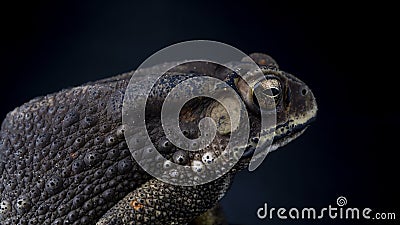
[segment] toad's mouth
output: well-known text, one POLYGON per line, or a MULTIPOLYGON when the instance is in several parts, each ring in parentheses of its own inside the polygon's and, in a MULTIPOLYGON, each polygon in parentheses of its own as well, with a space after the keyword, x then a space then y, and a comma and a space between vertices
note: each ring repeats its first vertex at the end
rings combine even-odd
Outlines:
MULTIPOLYGON (((302 124, 299 124, 294 126, 290 129, 287 132, 276 135, 273 140, 271 146, 267 149, 265 150, 269 150, 269 152, 273 151, 287 144, 298 137, 302 134, 303 134, 310 124, 312 122, 316 119, 312 118, 302 124)), ((256 148, 255 146, 249 145, 244 152, 241 158, 242 159, 246 159, 251 157, 254 155, 256 148)), ((279 126, 275 129, 279 129, 280 127, 279 126)), ((262 153, 263 151, 259 152, 262 153)))

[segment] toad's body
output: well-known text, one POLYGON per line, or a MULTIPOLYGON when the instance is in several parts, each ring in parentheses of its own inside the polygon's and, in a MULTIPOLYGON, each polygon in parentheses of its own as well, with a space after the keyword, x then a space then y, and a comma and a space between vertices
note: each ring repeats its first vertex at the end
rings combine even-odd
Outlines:
MULTIPOLYGON (((0 138, 0 224, 183 224, 187 223, 215 206, 228 189, 236 172, 248 164, 249 158, 244 158, 229 172, 215 181, 203 185, 193 186, 175 186, 157 180, 141 169, 132 157, 124 138, 124 131, 121 120, 122 103, 125 91, 132 73, 122 75, 36 98, 10 112, 2 123, 0 138)), ((253 59, 262 67, 263 73, 278 81, 279 96, 274 96, 277 103, 277 120, 275 148, 282 146, 298 136, 316 115, 316 105, 314 97, 305 84, 293 76, 279 70, 275 62, 268 56, 261 54, 252 54, 253 59)), ((226 143, 223 135, 218 136, 219 142, 210 150, 201 151, 201 156, 188 154, 172 146, 162 134, 160 128, 150 115, 148 128, 159 149, 164 150, 165 155, 176 162, 189 165, 192 160, 201 161, 203 155, 218 156, 226 143)), ((186 133, 195 137, 197 131, 194 125, 201 117, 206 115, 214 104, 201 99, 186 106, 181 117, 186 126, 186 133)), ((235 85, 249 108, 254 108, 256 102, 248 96, 249 90, 236 79, 235 85)), ((191 74, 205 74, 225 80, 229 76, 222 71, 212 70, 195 71, 191 74)), ((178 69, 166 75, 166 80, 176 81, 184 80, 185 74, 178 69)), ((257 121, 257 113, 249 114, 252 121, 250 128, 253 139, 257 137, 260 127, 252 127, 257 121)), ((161 85, 155 88, 158 94, 169 88, 161 85)))

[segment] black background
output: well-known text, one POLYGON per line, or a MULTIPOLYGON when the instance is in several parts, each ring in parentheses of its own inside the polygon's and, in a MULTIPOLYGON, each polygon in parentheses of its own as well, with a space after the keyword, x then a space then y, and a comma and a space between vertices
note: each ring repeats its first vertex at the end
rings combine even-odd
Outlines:
POLYGON ((1 121, 7 112, 32 98, 134 69, 147 57, 166 46, 185 40, 208 39, 227 43, 247 53, 264 52, 274 57, 282 69, 295 75, 307 83, 316 96, 319 107, 317 120, 301 138, 267 157, 261 167, 254 172, 242 172, 237 178, 231 190, 222 201, 231 224, 283 224, 336 223, 353 224, 357 221, 342 220, 310 221, 259 220, 256 216, 256 210, 266 202, 272 207, 313 207, 320 208, 336 204, 336 198, 343 195, 348 199, 348 207, 372 208, 376 212, 396 212, 400 218, 398 174, 399 129, 398 92, 398 53, 396 49, 394 32, 398 27, 393 7, 379 2, 356 5, 338 1, 315 3, 294 2, 257 2, 253 1, 237 3, 233 1, 170 2, 98 1, 20 1, 1 6, 0 21, 1 25, 0 114, 1 121))

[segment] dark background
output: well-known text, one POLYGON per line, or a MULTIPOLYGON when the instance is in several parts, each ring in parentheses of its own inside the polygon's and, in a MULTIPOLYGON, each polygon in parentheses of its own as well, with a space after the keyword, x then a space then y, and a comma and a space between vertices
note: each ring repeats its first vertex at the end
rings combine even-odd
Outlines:
MULTIPOLYGON (((237 3, 233 1, 170 2, 96 1, 19 1, 14 3, 2 4, 0 16, 1 41, 0 120, 4 118, 7 112, 32 98, 134 69, 147 57, 166 46, 185 40, 208 39, 227 43, 247 53, 264 52, 274 57, 282 69, 296 75, 308 84, 316 96, 319 107, 317 120, 302 137, 284 148, 271 154, 255 172, 242 172, 237 178, 231 190, 222 201, 230 222, 238 224, 283 224, 336 223, 353 224, 357 221, 344 220, 310 221, 259 220, 256 216, 257 209, 267 202, 270 207, 326 207, 330 204, 336 207, 336 198, 343 195, 348 199, 348 207, 372 208, 376 212, 396 212, 400 218, 399 202, 398 147, 400 121, 398 107, 398 82, 394 80, 399 74, 394 32, 398 28, 393 7, 379 2, 352 6, 345 2, 336 1, 319 3, 261 2, 252 1, 237 3)), ((390 221, 379 221, 380 225, 390 221)))

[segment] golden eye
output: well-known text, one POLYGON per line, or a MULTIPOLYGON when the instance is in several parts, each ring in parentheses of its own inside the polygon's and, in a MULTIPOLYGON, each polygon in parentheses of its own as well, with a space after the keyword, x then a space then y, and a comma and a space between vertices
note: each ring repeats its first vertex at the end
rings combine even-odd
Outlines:
POLYGON ((252 94, 252 101, 255 106, 260 107, 260 102, 262 102, 264 107, 268 109, 270 108, 274 108, 275 106, 279 101, 281 95, 282 89, 281 84, 279 80, 274 78, 270 78, 256 84, 253 90, 254 90, 252 94), (260 99, 256 98, 257 95, 260 99), (270 100, 275 100, 273 101, 270 100))
POLYGON ((280 99, 282 95, 282 86, 280 80, 275 77, 267 76, 266 79, 256 83, 254 85, 248 84, 243 80, 238 78, 233 81, 242 98, 248 107, 255 112, 257 112, 262 108, 266 110, 274 110, 280 99), (253 85, 253 88, 249 87, 253 85))

